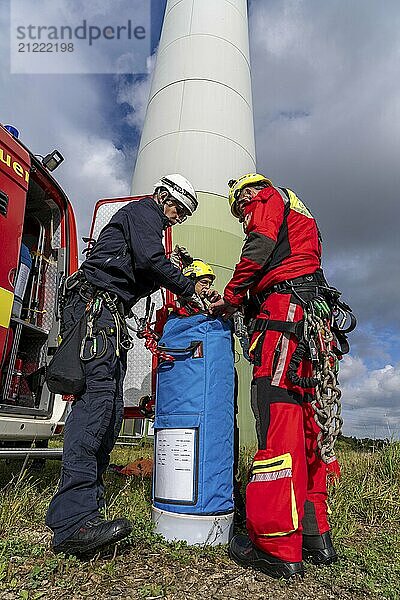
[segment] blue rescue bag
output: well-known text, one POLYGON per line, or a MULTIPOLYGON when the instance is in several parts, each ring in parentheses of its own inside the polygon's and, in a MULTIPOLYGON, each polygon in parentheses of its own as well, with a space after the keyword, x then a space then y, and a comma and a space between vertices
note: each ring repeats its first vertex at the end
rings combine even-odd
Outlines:
POLYGON ((185 514, 210 515, 229 513, 234 510, 233 497, 233 484, 234 388, 234 361, 231 322, 200 314, 190 317, 171 316, 166 324, 159 345, 175 358, 174 362, 162 362, 158 369, 156 398, 155 439, 155 455, 153 489, 153 501, 155 506, 162 510, 185 514))

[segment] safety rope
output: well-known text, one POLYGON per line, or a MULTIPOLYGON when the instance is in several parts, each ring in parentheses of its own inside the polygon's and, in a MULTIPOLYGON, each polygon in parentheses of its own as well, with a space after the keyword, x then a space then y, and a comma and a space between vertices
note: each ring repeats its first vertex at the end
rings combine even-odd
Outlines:
POLYGON ((152 353, 152 355, 156 356, 158 360, 163 361, 169 361, 173 362, 175 360, 173 356, 169 355, 158 347, 158 337, 156 333, 152 330, 148 321, 145 326, 140 330, 137 331, 137 337, 143 339, 145 347, 152 353))
POLYGON ((153 313, 154 313, 155 303, 151 301, 151 296, 147 296, 146 303, 145 313, 143 317, 140 317, 134 313, 132 314, 137 326, 137 330, 127 323, 128 329, 135 332, 137 337, 140 339, 144 339, 145 348, 149 350, 159 361, 174 361, 174 358, 158 347, 159 335, 152 329, 151 324, 153 313))

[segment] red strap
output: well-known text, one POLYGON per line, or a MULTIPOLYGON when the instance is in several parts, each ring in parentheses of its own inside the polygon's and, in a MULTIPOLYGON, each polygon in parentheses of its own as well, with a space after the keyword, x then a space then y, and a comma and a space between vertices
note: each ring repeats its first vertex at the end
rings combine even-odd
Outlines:
POLYGON ((170 355, 163 351, 158 348, 158 340, 155 334, 151 329, 149 324, 147 322, 145 329, 137 336, 145 340, 145 347, 155 356, 160 360, 167 361, 174 361, 175 359, 170 355))

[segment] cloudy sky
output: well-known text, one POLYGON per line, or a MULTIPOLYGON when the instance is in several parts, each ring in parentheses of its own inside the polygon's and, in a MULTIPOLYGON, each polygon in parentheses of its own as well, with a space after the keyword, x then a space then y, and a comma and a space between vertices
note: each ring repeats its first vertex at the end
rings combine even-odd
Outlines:
MULTIPOLYGON (((400 328, 398 314, 399 298, 399 245, 400 135, 400 5, 397 0, 329 0, 251 0, 249 4, 254 110, 258 168, 277 183, 294 189, 311 208, 318 220, 324 239, 324 266, 330 282, 340 289, 359 319, 359 326, 351 337, 352 353, 343 361, 341 373, 346 434, 383 437, 400 435, 400 328)), ((66 158, 56 175, 74 204, 80 235, 87 235, 94 203, 98 198, 127 195, 145 110, 153 59, 149 58, 146 65, 148 76, 133 77, 126 75, 11 75, 9 44, 10 0, 0 0, 0 123, 14 123, 21 131, 23 140, 34 152, 43 154, 57 146, 66 158)), ((165 0, 153 0, 155 21, 161 21, 165 0)), ((90 4, 100 12, 105 0, 92 0, 90 4)))

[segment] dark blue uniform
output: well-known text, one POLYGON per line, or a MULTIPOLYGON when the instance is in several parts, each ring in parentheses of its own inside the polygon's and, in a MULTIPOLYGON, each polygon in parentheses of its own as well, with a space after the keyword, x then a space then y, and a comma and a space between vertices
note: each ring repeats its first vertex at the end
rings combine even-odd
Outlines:
POLYGON ((118 211, 103 229, 90 256, 81 266, 87 280, 94 285, 117 294, 127 307, 131 307, 141 298, 162 286, 183 297, 191 297, 194 293, 194 282, 183 275, 166 257, 162 240, 163 232, 168 226, 169 222, 160 206, 150 196, 139 200, 134 200, 118 211))
MULTIPOLYGON (((107 339, 107 351, 103 356, 84 363, 86 384, 83 394, 74 402, 65 427, 62 474, 59 489, 50 504, 45 522, 54 532, 53 546, 57 546, 66 540, 88 521, 98 516, 104 504, 103 494, 104 490, 102 477, 109 463, 109 456, 120 430, 123 416, 123 383, 126 367, 126 352, 122 347, 117 357, 116 334, 108 334, 107 339)), ((169 223, 161 208, 152 198, 147 197, 137 201, 133 201, 118 211, 103 229, 89 257, 80 268, 88 282, 97 289, 115 293, 128 309, 140 299, 162 286, 183 297, 191 297, 194 292, 194 282, 185 276, 166 258, 162 239, 163 231, 169 223)), ((63 330, 67 331, 85 312, 86 302, 74 288, 67 296, 63 313, 63 330)), ((96 322, 96 327, 111 332, 115 324, 110 311, 103 302, 101 313, 96 322)))

